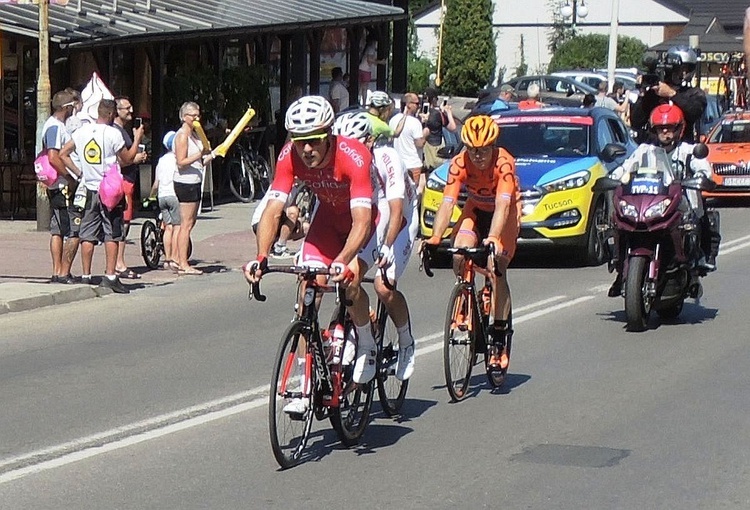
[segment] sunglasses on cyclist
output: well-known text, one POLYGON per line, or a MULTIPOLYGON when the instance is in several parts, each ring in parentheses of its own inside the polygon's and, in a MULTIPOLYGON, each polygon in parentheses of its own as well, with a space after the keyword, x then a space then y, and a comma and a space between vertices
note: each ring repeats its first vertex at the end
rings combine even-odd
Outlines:
POLYGON ((295 137, 290 137, 290 140, 294 143, 308 144, 313 145, 317 145, 323 142, 327 138, 328 134, 326 133, 321 133, 314 135, 303 135, 295 137))

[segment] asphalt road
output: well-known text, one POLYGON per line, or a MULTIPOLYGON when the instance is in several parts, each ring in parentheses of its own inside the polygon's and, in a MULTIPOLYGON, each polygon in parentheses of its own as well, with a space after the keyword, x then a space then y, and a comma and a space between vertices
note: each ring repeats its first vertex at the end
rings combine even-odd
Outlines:
POLYGON ((443 381, 441 334, 451 275, 445 270, 430 280, 411 266, 402 284, 414 317, 414 333, 419 339, 417 366, 402 419, 385 419, 376 404, 374 417, 360 445, 348 450, 339 445, 327 421, 314 424, 310 459, 292 470, 278 471, 268 443, 266 393, 277 342, 291 315, 292 279, 278 274, 264 280, 267 303, 247 302, 247 288, 238 273, 209 275, 127 296, 115 296, 0 316, 0 509, 182 509, 329 508, 333 507, 595 509, 750 508, 750 457, 747 324, 748 278, 746 259, 750 241, 745 208, 724 208, 721 213, 724 244, 718 271, 704 280, 705 294, 700 304, 688 303, 678 321, 664 325, 655 319, 646 333, 625 333, 623 300, 605 297, 611 277, 604 268, 575 268, 547 253, 522 254, 510 273, 517 333, 506 388, 493 394, 480 370, 476 370, 472 394, 463 402, 451 405, 443 381))

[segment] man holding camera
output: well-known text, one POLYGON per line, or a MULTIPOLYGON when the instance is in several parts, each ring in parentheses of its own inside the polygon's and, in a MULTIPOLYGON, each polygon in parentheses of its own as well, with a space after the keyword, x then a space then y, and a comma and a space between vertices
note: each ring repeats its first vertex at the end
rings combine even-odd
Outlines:
POLYGON ((685 120, 685 128, 682 136, 682 140, 689 143, 694 143, 696 139, 696 126, 699 122, 705 110, 707 103, 705 92, 699 88, 692 86, 692 80, 697 67, 698 57, 695 51, 685 46, 677 46, 669 49, 666 54, 662 66, 653 58, 644 57, 644 63, 650 72, 642 76, 641 89, 642 95, 631 108, 631 125, 638 135, 635 141, 642 143, 649 141, 650 135, 648 124, 649 116, 654 108, 660 104, 673 103, 683 112, 685 120), (663 71, 663 77, 658 74, 659 66, 663 71))

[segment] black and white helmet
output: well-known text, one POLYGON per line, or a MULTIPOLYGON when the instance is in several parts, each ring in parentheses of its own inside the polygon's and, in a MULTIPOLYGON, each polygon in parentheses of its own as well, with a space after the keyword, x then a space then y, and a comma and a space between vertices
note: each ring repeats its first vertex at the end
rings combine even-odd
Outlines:
POLYGON ((674 73, 676 71, 681 71, 685 73, 685 76, 681 79, 691 79, 693 74, 696 69, 698 61, 698 56, 696 52, 688 47, 683 45, 670 48, 667 52, 664 60, 666 69, 669 74, 674 73))
POLYGON ((325 97, 311 95, 313 96, 305 96, 292 103, 287 110, 285 117, 285 128, 291 135, 302 135, 328 128, 333 124, 334 118, 334 112, 332 106, 325 97))
POLYGON ((364 142, 367 137, 371 134, 372 130, 369 114, 362 112, 353 112, 344 114, 337 118, 333 126, 333 134, 356 139, 364 142))
POLYGON ((393 102, 389 95, 385 92, 381 91, 373 91, 370 95, 368 105, 378 108, 387 106, 392 104, 393 102))

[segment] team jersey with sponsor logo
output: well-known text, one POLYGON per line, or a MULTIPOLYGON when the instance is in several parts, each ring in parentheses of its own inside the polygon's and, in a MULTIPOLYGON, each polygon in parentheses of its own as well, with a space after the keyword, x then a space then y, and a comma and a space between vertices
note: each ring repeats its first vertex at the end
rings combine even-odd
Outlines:
POLYGON ((95 123, 83 125, 72 134, 75 145, 75 151, 80 162, 80 168, 83 174, 85 185, 90 191, 98 191, 103 176, 108 167, 117 161, 117 153, 125 146, 125 142, 120 132, 114 127, 104 124, 95 123))
POLYGON ((373 149, 373 176, 376 181, 376 196, 378 201, 388 201, 396 199, 404 199, 404 204, 403 214, 405 218, 411 214, 410 208, 416 203, 416 189, 402 161, 394 148, 387 146, 383 146, 373 149))
POLYGON ((296 177, 310 187, 317 197, 320 209, 318 215, 324 210, 331 221, 339 217, 351 222, 350 210, 359 207, 372 208, 373 187, 370 178, 371 153, 360 141, 343 137, 331 136, 331 144, 329 149, 333 154, 328 165, 309 168, 299 156, 293 146, 292 142, 288 142, 283 148, 278 158, 274 180, 272 184, 269 199, 286 202, 288 195, 292 189, 296 177))
POLYGON ((517 181, 515 173, 515 159, 508 152, 501 148, 496 148, 493 155, 495 164, 486 170, 480 170, 472 163, 467 153, 463 151, 452 159, 449 169, 447 183, 444 190, 444 199, 456 203, 462 184, 466 186, 469 201, 478 209, 488 211, 494 211, 496 197, 510 201, 515 200, 519 202, 517 181))

